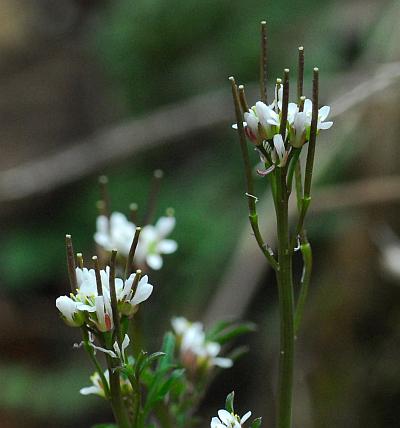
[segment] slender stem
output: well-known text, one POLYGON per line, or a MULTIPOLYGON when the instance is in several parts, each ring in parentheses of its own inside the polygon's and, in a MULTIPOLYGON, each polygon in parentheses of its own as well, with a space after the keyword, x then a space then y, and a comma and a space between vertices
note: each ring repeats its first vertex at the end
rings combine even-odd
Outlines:
POLYGON ((130 428, 131 426, 126 408, 124 406, 121 394, 120 381, 120 373, 116 370, 117 364, 110 356, 106 355, 107 365, 108 365, 110 382, 111 398, 111 402, 114 415, 119 428, 130 428))
POLYGON ((294 148, 292 151, 293 154, 289 163, 288 173, 287 178, 287 182, 288 196, 290 196, 292 189, 293 176, 299 162, 299 157, 301 152, 301 148, 294 148))
POLYGON ((292 238, 291 248, 293 248, 297 239, 297 238, 302 231, 304 226, 304 222, 311 200, 311 187, 313 168, 314 164, 315 150, 318 122, 318 112, 319 114, 318 106, 319 84, 319 72, 318 68, 314 68, 313 73, 313 86, 312 109, 312 114, 309 144, 308 142, 308 147, 304 183, 304 195, 301 204, 301 208, 297 225, 295 230, 295 234, 292 238))
POLYGON ((136 228, 133 240, 131 245, 126 264, 124 276, 124 279, 127 279, 131 273, 133 269, 133 264, 135 254, 139 240, 139 236, 141 231, 141 227, 136 227, 136 228))
POLYGON ((279 305, 280 319, 280 349, 279 368, 278 391, 277 396, 278 408, 277 412, 278 428, 291 428, 292 424, 292 401, 293 379, 294 353, 294 302, 292 278, 292 255, 289 246, 288 200, 288 194, 286 186, 286 171, 282 168, 277 168, 277 204, 276 208, 278 236, 278 260, 280 268, 276 275, 278 284, 279 305))
POLYGON ((295 172, 295 178, 296 198, 298 211, 300 214, 301 208, 301 202, 303 198, 302 174, 301 169, 301 164, 299 160, 296 165, 295 172))
POLYGON ((266 21, 261 21, 261 41, 260 64, 260 78, 259 76, 260 84, 260 90, 261 100, 265 103, 267 103, 267 62, 268 64, 267 57, 267 26, 266 21))
POLYGON ((300 284, 300 291, 298 299, 296 306, 294 322, 294 331, 295 335, 297 335, 303 315, 305 303, 307 298, 308 292, 312 269, 312 250, 310 245, 304 233, 302 245, 301 243, 300 248, 303 259, 303 271, 300 284))
POLYGON ((158 169, 153 172, 153 176, 150 188, 148 200, 146 209, 142 224, 145 225, 150 224, 153 220, 156 210, 158 197, 161 185, 161 182, 164 175, 163 170, 158 169))
POLYGON ((300 103, 300 99, 303 95, 303 91, 304 73, 304 48, 305 47, 301 46, 298 49, 298 68, 297 89, 297 98, 300 103))
POLYGON ((101 201, 103 201, 103 207, 102 205, 103 211, 105 216, 109 218, 111 213, 110 202, 110 197, 108 187, 109 181, 107 176, 103 175, 98 178, 100 194, 101 201))
POLYGON ((70 285, 72 293, 76 293, 77 288, 78 288, 76 275, 76 271, 75 258, 71 235, 66 235, 65 240, 66 238, 66 246, 67 262, 70 285))
POLYGON ((113 312, 114 333, 114 337, 118 342, 121 346, 122 338, 120 326, 120 321, 118 309, 118 303, 116 294, 115 277, 116 262, 117 250, 112 250, 111 255, 110 262, 109 285, 112 312, 113 312))
POLYGON ((237 87, 234 78, 230 77, 232 88, 232 92, 235 108, 236 119, 237 123, 242 156, 245 168, 247 191, 247 196, 250 222, 258 244, 264 255, 274 269, 279 269, 278 264, 269 246, 263 241, 259 228, 258 221, 258 217, 256 209, 256 198, 254 195, 254 187, 251 166, 248 153, 246 139, 244 131, 242 114, 240 108, 240 102, 237 87))
POLYGON ((83 343, 85 350, 89 356, 90 359, 94 365, 96 369, 96 371, 99 375, 104 389, 104 391, 106 398, 110 399, 110 391, 108 383, 104 375, 103 370, 100 365, 94 353, 94 348, 90 345, 89 340, 89 336, 87 330, 84 328, 82 328, 83 342, 83 343))

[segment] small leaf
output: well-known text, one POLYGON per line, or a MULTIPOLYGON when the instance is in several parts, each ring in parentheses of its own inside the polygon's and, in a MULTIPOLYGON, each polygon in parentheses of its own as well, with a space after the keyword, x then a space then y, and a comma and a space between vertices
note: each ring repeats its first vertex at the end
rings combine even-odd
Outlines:
POLYGON ((172 362, 174 357, 175 345, 175 337, 171 332, 167 332, 164 337, 162 349, 162 351, 165 355, 165 357, 159 360, 158 369, 164 369, 169 366, 170 366, 172 362))
POLYGON ((218 322, 206 332, 206 339, 209 341, 215 341, 215 337, 224 330, 229 327, 233 324, 233 321, 221 321, 219 322, 218 322))
POLYGON ((254 419, 251 425, 250 424, 250 428, 259 428, 261 426, 262 418, 260 417, 255 419, 254 419))
POLYGON ((226 397, 226 401, 225 406, 226 410, 230 413, 234 413, 234 391, 233 391, 226 397))
POLYGON ((165 357, 166 354, 163 352, 155 352, 141 361, 140 366, 138 363, 138 367, 137 372, 139 376, 143 371, 145 369, 149 366, 150 366, 152 362, 158 359, 158 358, 165 357))
POLYGON ((240 335, 255 331, 256 327, 254 323, 244 323, 233 327, 227 331, 223 331, 213 339, 215 341, 221 344, 221 345, 226 343, 240 335))

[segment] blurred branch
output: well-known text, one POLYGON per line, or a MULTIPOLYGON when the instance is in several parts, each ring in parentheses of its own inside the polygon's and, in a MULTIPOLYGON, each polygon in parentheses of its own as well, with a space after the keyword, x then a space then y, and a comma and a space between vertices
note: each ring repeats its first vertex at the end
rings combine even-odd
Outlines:
MULTIPOLYGON (((147 116, 122 123, 91 136, 57 152, 22 164, 4 171, 0 171, 0 202, 12 202, 50 191, 94 173, 111 164, 125 160, 132 155, 150 147, 154 147, 210 129, 223 126, 232 119, 232 109, 228 90, 195 97, 186 101, 161 108, 147 116)), ((332 103, 332 116, 337 116, 364 102, 391 85, 400 77, 400 61, 379 66, 374 75, 341 96, 332 103)))
MULTIPOLYGON (((208 326, 220 318, 222 312, 226 318, 242 318, 263 277, 265 277, 270 267, 259 253, 259 251, 254 242, 247 226, 239 242, 236 252, 231 262, 231 267, 226 274, 205 315, 204 321, 208 326)), ((356 209, 386 203, 400 201, 400 176, 386 176, 375 178, 358 180, 350 183, 337 185, 323 186, 315 190, 315 194, 310 209, 310 216, 326 212, 330 212, 340 209, 356 209)), ((274 226, 271 221, 266 228, 266 234, 272 244, 277 240, 274 226)), ((290 215, 293 220, 297 209, 293 202, 290 207, 290 215)))

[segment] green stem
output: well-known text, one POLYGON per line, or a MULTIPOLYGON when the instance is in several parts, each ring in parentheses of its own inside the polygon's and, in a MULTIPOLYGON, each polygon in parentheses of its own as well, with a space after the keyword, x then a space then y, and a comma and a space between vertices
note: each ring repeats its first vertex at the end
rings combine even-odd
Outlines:
POLYGON ((103 386, 105 395, 107 399, 110 399, 110 392, 108 383, 104 375, 103 370, 100 365, 94 353, 94 349, 91 345, 90 346, 88 333, 85 328, 82 328, 83 340, 83 342, 85 350, 89 356, 90 359, 95 367, 97 372, 99 375, 103 386))
POLYGON ((305 303, 307 298, 308 292, 312 269, 312 250, 310 245, 306 237, 304 237, 304 241, 300 247, 303 259, 303 271, 300 286, 300 291, 297 303, 295 312, 294 325, 294 329, 295 335, 297 335, 303 315, 305 303))
POLYGON ((278 261, 280 269, 277 274, 279 301, 280 323, 280 349, 279 368, 278 391, 277 395, 278 407, 277 416, 278 424, 278 428, 291 428, 292 424, 292 401, 293 379, 294 355, 294 302, 292 278, 292 253, 290 248, 289 235, 288 212, 288 195, 286 183, 286 171, 281 168, 277 168, 277 208, 276 212, 277 218, 278 240, 278 261))
POLYGON ((117 366, 111 357, 106 356, 109 373, 110 383, 111 399, 111 403, 114 416, 116 421, 119 428, 130 428, 131 426, 128 415, 127 411, 122 400, 120 384, 120 376, 119 371, 115 370, 117 366))

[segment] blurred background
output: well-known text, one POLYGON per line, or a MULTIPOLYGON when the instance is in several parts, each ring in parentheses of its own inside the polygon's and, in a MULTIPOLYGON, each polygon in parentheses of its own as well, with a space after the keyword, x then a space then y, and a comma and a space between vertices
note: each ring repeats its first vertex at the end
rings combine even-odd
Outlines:
MULTIPOLYGON (((150 274, 156 289, 150 303, 142 305, 149 351, 158 350, 163 332, 168 329, 171 316, 180 315, 209 324, 220 318, 239 318, 256 322, 259 330, 239 342, 250 346, 250 352, 232 369, 217 376, 200 411, 205 427, 232 388, 236 390, 238 413, 250 410, 264 418, 264 427, 272 427, 277 363, 277 297, 273 275, 264 263, 249 232, 239 146, 230 126, 234 119, 227 76, 233 75, 248 86, 250 102, 258 100, 252 91, 258 76, 259 20, 268 21, 271 83, 288 65, 295 72, 298 45, 305 45, 307 84, 315 64, 321 69, 321 102, 331 104, 335 127, 319 137, 313 212, 308 219, 308 231, 315 253, 314 273, 302 331, 297 340, 295 427, 312 428, 355 427, 397 427, 400 398, 400 258, 387 251, 398 246, 400 197, 399 143, 400 123, 400 4, 398 0, 283 0, 277 1, 197 0, 2 0, 0 4, 0 221, 0 427, 85 427, 112 419, 100 398, 79 396, 79 389, 88 384, 92 370, 82 351, 72 349, 72 344, 80 340, 79 332, 60 322, 54 299, 68 290, 64 243, 65 232, 73 235, 75 248, 89 257, 93 254, 98 174, 108 174, 113 209, 127 213, 131 201, 144 208, 153 170, 160 167, 166 173, 157 207, 159 216, 171 205, 176 210, 177 226, 172 236, 179 244, 179 252, 165 258, 165 269, 150 274)), ((260 207, 267 207, 262 219, 267 238, 273 246, 273 220, 264 180, 256 180, 260 207)))

